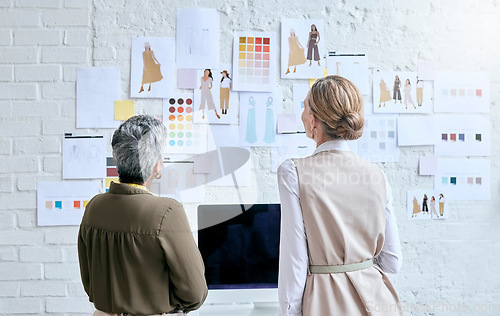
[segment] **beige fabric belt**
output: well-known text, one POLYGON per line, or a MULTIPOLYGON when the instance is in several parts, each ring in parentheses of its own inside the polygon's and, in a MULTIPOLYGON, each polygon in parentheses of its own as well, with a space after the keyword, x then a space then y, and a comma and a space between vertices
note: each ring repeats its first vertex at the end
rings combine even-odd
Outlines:
POLYGON ((349 264, 341 265, 309 265, 309 273, 314 274, 322 274, 339 273, 350 272, 365 269, 370 267, 374 265, 374 259, 370 259, 363 262, 349 264))

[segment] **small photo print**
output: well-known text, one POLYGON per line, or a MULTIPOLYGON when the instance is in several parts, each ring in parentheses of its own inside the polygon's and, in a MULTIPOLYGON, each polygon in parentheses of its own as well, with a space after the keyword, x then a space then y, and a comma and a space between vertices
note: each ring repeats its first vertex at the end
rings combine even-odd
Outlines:
POLYGON ((409 190, 407 193, 407 218, 410 220, 427 220, 448 219, 448 200, 446 192, 431 190, 409 190))

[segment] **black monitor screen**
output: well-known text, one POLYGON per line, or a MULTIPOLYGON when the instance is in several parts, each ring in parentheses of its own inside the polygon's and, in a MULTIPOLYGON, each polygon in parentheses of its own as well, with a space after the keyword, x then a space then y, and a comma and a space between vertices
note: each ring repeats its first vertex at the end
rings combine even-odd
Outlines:
POLYGON ((233 205, 199 205, 198 210, 198 245, 205 264, 205 273, 208 289, 238 289, 261 288, 277 288, 278 276, 280 221, 280 204, 260 204, 244 205, 237 204, 233 205))

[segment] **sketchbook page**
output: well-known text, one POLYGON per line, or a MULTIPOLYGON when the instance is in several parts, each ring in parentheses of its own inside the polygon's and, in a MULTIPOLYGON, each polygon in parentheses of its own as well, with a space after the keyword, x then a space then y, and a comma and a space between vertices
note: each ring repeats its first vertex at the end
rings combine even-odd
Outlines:
POLYGON ((292 90, 293 98, 293 112, 296 116, 297 120, 297 132, 306 132, 301 118, 302 113, 304 109, 304 101, 309 91, 309 84, 293 84, 293 92, 292 90))
POLYGON ((365 116, 365 118, 362 136, 358 140, 358 155, 367 160, 373 162, 399 162, 400 151, 397 144, 398 143, 397 132, 397 115, 373 115, 371 116, 365 116))
POLYGON ((392 71, 373 71, 373 113, 431 113, 433 105, 433 91, 432 82, 429 81, 417 80, 417 72, 392 71))
POLYGON ((452 200, 490 200, 491 194, 490 185, 491 187, 491 160, 482 158, 470 159, 460 159, 440 158, 438 161, 438 171, 435 177, 434 189, 440 191, 448 190, 447 191, 452 200))
POLYGON ((90 68, 77 68, 77 85, 76 128, 117 128, 121 122, 115 120, 114 105, 115 100, 120 100, 120 68, 98 67, 90 68))
POLYGON ((275 89, 276 81, 276 63, 278 45, 275 32, 257 32, 249 31, 245 32, 237 31, 234 33, 233 52, 233 90, 238 91, 271 92, 275 89))
POLYGON ((281 26, 281 79, 302 79, 319 78, 323 77, 323 70, 325 67, 323 57, 325 53, 324 45, 326 36, 324 32, 324 21, 314 19, 282 19, 281 26))
POLYGON ((197 71, 197 84, 194 90, 194 123, 223 124, 238 124, 238 92, 232 90, 232 64, 220 64, 220 69, 210 69, 205 67, 197 71), (208 73, 205 79, 205 72, 208 73))
POLYGON ((276 88, 275 92, 269 93, 245 92, 240 92, 240 146, 245 147, 275 147, 279 145, 282 135, 277 134, 276 117, 282 113, 282 92, 281 88, 276 88))
POLYGON ((441 115, 437 117, 436 145, 434 151, 435 155, 440 156, 491 156, 491 146, 490 121, 489 116, 477 114, 475 115, 441 115))
POLYGON ((368 57, 364 54, 341 54, 329 53, 327 56, 328 75, 338 75, 346 78, 353 82, 363 95, 369 95, 370 93, 368 65, 368 57))
POLYGON ((160 196, 172 198, 184 203, 200 203, 204 201, 205 193, 206 174, 198 174, 194 172, 194 165, 193 161, 186 161, 184 162, 173 162, 175 163, 164 162, 161 179, 156 181, 159 183, 160 196))
POLYGON ((447 192, 438 190, 428 189, 430 190, 411 190, 407 191, 407 218, 412 221, 427 220, 448 219, 449 211, 448 203, 451 199, 447 192))
POLYGON ((316 143, 314 140, 307 138, 306 133, 301 133, 297 134, 291 134, 283 135, 282 144, 279 146, 271 149, 271 172, 277 172, 277 168, 287 159, 292 158, 300 158, 309 156, 313 154, 316 147, 316 143))
POLYGON ((219 68, 220 24, 219 12, 215 9, 206 9, 184 8, 182 9, 177 9, 177 15, 176 38, 177 42, 176 57, 177 67, 195 69, 212 68, 216 69, 219 68))
POLYGON ((175 86, 175 39, 170 37, 139 37, 137 38, 132 38, 131 63, 130 88, 130 98, 163 98, 172 94, 175 86))
POLYGON ((489 73, 485 72, 450 72, 438 71, 434 82, 435 98, 435 105, 434 112, 490 113, 490 84, 489 73))
POLYGON ((398 116, 398 146, 409 146, 432 145, 436 144, 436 136, 437 126, 436 117, 433 116, 414 115, 410 116, 398 116))
POLYGON ((105 177, 106 173, 105 162, 106 164, 106 143, 104 137, 101 135, 83 135, 79 136, 73 135, 65 135, 63 139, 62 149, 63 167, 63 179, 88 179, 97 178, 101 179, 105 177))
POLYGON ((163 122, 168 131, 168 138, 167 155, 178 154, 198 154, 207 152, 207 137, 208 133, 206 124, 193 124, 193 94, 176 94, 163 100, 163 122))
POLYGON ((85 208, 90 200, 96 195, 100 193, 101 185, 101 181, 61 181, 59 182, 38 182, 37 193, 37 210, 38 226, 43 226, 80 225, 85 208))

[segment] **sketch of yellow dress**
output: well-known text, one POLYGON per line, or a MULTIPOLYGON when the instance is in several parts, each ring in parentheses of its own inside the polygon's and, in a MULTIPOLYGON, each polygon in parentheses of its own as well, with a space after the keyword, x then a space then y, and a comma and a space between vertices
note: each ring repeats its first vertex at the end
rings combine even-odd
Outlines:
POLYGON ((390 91, 387 87, 384 81, 381 80, 380 85, 380 101, 378 102, 383 103, 389 101, 392 99, 391 96, 390 91))
POLYGON ((412 219, 414 216, 415 218, 417 214, 421 212, 420 205, 419 205, 417 200, 414 196, 413 203, 413 210, 412 219))
POLYGON ((147 52, 145 51, 141 54, 143 54, 144 66, 146 70, 143 70, 142 84, 155 82, 160 81, 163 77, 160 70, 160 65, 158 64, 153 60, 152 51, 147 52))
POLYGON ((304 64, 307 61, 304 54, 304 48, 301 48, 298 42, 298 37, 296 36, 291 36, 288 38, 289 46, 289 53, 288 66, 292 66, 304 64))

